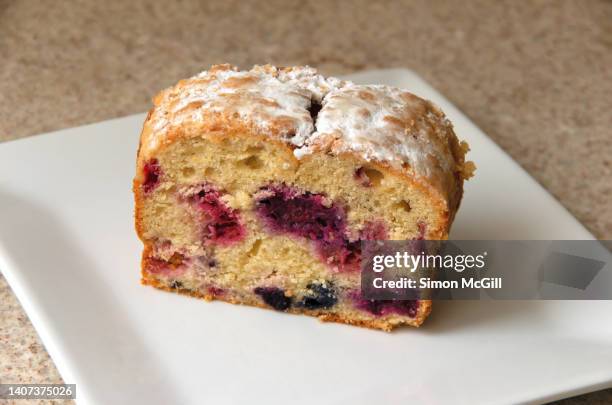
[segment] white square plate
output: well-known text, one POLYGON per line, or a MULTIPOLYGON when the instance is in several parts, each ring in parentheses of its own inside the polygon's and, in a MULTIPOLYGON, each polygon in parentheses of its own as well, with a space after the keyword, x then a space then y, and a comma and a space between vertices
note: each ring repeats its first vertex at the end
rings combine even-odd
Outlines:
MULTIPOLYGON (((131 187, 139 132, 144 115, 136 115, 0 145, 0 268, 24 307, 67 383, 76 383, 79 404, 342 404, 403 403, 436 404, 500 404, 547 401, 612 385, 612 301, 453 302, 435 303, 433 314, 421 329, 404 329, 391 334, 341 325, 320 323, 314 319, 222 303, 208 303, 139 285, 139 258, 141 246, 134 233, 131 187)), ((467 183, 465 197, 451 236, 457 239, 593 239, 592 235, 526 173, 446 99, 416 75, 407 70, 385 70, 359 73, 350 78, 363 83, 384 83, 403 87, 440 105, 454 123, 458 136, 471 144, 470 158, 478 165, 477 177, 467 183)))

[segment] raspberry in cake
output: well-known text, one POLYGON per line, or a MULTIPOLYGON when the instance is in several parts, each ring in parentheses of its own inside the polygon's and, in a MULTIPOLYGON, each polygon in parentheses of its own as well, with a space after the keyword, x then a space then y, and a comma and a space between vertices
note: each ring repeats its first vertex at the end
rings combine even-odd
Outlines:
POLYGON ((467 145, 457 140, 450 123, 435 105, 403 90, 386 86, 366 86, 324 77, 309 67, 279 68, 259 65, 246 72, 227 65, 217 65, 158 94, 142 130, 134 185, 137 233, 143 242, 142 283, 165 290, 292 313, 310 315, 325 320, 389 330, 400 325, 420 326, 431 310, 430 301, 379 301, 362 299, 360 292, 361 241, 365 240, 446 239, 462 196, 464 178, 469 178, 474 166, 465 160, 467 145))

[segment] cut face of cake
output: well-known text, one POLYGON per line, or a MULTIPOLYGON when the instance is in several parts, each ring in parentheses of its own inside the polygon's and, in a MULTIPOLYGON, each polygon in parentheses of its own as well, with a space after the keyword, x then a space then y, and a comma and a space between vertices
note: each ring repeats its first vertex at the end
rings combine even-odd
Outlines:
POLYGON ((447 119, 436 106, 403 90, 384 86, 363 86, 321 76, 309 67, 282 68, 261 65, 243 73, 228 65, 220 65, 158 94, 142 130, 134 185, 137 233, 143 242, 142 283, 164 289, 200 297, 315 316, 321 319, 388 330, 401 324, 419 326, 430 312, 430 301, 375 301, 362 298, 360 288, 361 240, 446 239, 462 196, 463 180, 471 175, 472 165, 463 159, 468 147, 457 140, 447 119))

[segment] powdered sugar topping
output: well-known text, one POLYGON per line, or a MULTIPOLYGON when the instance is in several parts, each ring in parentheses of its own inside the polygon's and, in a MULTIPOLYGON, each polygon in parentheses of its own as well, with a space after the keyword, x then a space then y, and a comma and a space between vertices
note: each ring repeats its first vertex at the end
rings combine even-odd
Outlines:
POLYGON ((308 139, 305 145, 295 151, 296 156, 301 157, 318 149, 323 149, 338 153, 350 151, 360 153, 365 159, 386 162, 396 166, 408 166, 419 174, 429 177, 433 168, 440 167, 445 170, 452 169, 455 162, 451 150, 451 142, 456 139, 452 131, 452 126, 439 109, 431 103, 401 89, 379 85, 352 85, 330 91, 325 97, 316 124, 316 130, 308 139))
POLYGON ((298 67, 281 69, 271 66, 255 66, 251 71, 238 71, 230 65, 217 65, 161 93, 155 100, 156 106, 149 120, 152 130, 151 136, 146 145, 152 149, 156 147, 170 127, 179 126, 186 122, 195 122, 207 120, 207 116, 217 114, 247 123, 263 132, 271 132, 297 146, 302 146, 315 129, 309 110, 312 101, 319 102, 328 91, 343 85, 340 79, 326 79, 310 67, 298 67))

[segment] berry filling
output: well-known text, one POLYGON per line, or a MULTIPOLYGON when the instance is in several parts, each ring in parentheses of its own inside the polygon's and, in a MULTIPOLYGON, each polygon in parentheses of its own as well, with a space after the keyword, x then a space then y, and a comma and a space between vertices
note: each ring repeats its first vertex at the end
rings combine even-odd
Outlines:
POLYGON ((207 292, 214 297, 220 297, 225 295, 226 291, 222 288, 215 286, 211 286, 213 285, 209 286, 206 289, 207 292))
POLYGON ((382 221, 374 221, 366 224, 360 233, 360 240, 383 240, 387 239, 387 233, 385 225, 382 221))
POLYGON ((292 297, 287 297, 282 289, 275 287, 257 287, 254 289, 254 293, 260 296, 266 304, 276 310, 283 311, 287 310, 291 305, 292 301, 292 297))
POLYGON ((376 316, 383 316, 391 314, 395 314, 412 317, 413 319, 416 315, 418 310, 419 304, 417 300, 370 300, 362 298, 359 292, 353 293, 353 299, 355 307, 376 316))
POLYGON ((157 186, 162 173, 161 168, 157 159, 151 159, 145 163, 143 168, 144 176, 144 180, 142 186, 145 193, 149 193, 153 191, 157 186))
POLYGON ((335 305, 338 300, 336 292, 332 284, 328 282, 329 283, 312 283, 307 286, 309 293, 302 298, 297 304, 298 307, 314 310, 315 309, 326 309, 335 305))
POLYGON ((208 184, 204 184, 189 193, 185 198, 203 214, 202 238, 206 244, 214 243, 220 245, 229 245, 242 240, 246 232, 245 227, 241 224, 237 210, 230 208, 226 203, 221 200, 221 193, 208 184))
POLYGON ((345 236, 347 232, 346 215, 343 209, 335 204, 330 203, 323 195, 300 191, 285 185, 273 185, 262 188, 256 204, 256 211, 270 229, 280 233, 285 233, 309 239, 315 242, 316 249, 325 261, 340 268, 353 267, 356 258, 355 254, 359 248, 358 243, 349 241, 345 236))
POLYGON ((346 228, 345 213, 341 208, 329 203, 323 195, 306 192, 301 192, 285 185, 274 185, 262 188, 256 203, 256 210, 265 220, 268 226, 277 231, 292 234, 314 240, 333 240, 343 236, 346 228))
POLYGON ((177 277, 183 274, 187 268, 188 260, 181 253, 174 253, 167 261, 156 257, 150 257, 146 258, 145 268, 147 272, 169 277, 177 277))
POLYGON ((256 202, 256 211, 270 230, 280 233, 286 233, 311 240, 315 243, 316 249, 322 260, 341 271, 359 271, 361 252, 360 240, 373 239, 384 239, 386 232, 383 224, 379 222, 368 224, 361 233, 360 238, 355 240, 349 238, 346 215, 345 210, 340 206, 328 200, 324 195, 301 191, 283 184, 284 185, 272 185, 262 188, 256 202))
POLYGON ((419 221, 417 224, 418 231, 418 235, 416 238, 416 240, 424 240, 425 238, 426 231, 427 226, 425 222, 419 221))

